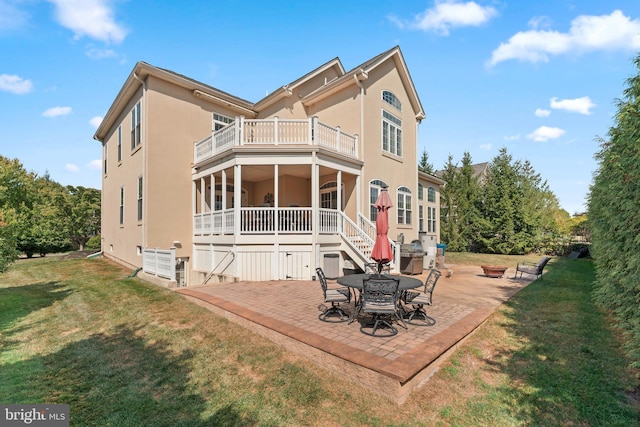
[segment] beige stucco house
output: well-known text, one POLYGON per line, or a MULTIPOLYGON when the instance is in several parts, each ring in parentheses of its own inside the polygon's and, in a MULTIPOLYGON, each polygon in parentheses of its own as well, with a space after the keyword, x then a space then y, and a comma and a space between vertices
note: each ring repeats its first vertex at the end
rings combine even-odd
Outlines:
POLYGON ((94 136, 103 146, 102 210, 102 248, 104 255, 132 268, 143 267, 145 272, 162 275, 183 285, 222 279, 258 281, 284 279, 311 279, 317 266, 334 275, 346 265, 365 268, 375 237, 375 200, 382 187, 387 186, 395 206, 391 211, 389 237, 395 242, 401 234, 406 242, 426 236, 435 243, 439 235, 439 187, 445 183, 437 177, 418 172, 418 125, 426 117, 399 47, 395 47, 346 72, 338 57, 253 103, 171 71, 140 62, 135 65, 94 136))

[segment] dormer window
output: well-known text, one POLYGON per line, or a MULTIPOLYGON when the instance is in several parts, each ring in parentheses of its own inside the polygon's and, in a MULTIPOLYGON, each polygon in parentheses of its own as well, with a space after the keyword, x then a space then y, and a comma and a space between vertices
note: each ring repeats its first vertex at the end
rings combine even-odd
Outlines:
POLYGON ((384 90, 386 91, 382 91, 382 100, 392 106, 401 111, 401 103, 399 99, 392 92, 388 91, 384 90))

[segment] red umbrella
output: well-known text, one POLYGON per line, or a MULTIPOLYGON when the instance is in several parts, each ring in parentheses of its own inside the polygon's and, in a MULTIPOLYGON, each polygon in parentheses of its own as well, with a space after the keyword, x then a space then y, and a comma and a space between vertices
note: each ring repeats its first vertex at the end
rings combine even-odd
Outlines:
POLYGON ((380 273, 382 269, 382 264, 393 260, 393 254, 391 246, 387 236, 388 230, 388 209, 393 206, 391 199, 386 188, 383 188, 374 204, 378 211, 376 219, 376 238, 373 249, 372 248, 371 258, 378 262, 378 273, 380 273))

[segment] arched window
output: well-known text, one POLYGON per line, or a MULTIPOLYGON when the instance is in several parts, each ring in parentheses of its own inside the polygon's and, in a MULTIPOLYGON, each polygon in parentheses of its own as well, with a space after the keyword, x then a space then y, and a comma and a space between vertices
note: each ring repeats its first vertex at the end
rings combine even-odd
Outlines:
POLYGON ((397 212, 398 224, 411 225, 412 221, 411 219, 412 213, 412 201, 411 190, 408 188, 403 186, 398 188, 397 193, 397 212))
POLYGON ((427 201, 431 203, 435 203, 436 201, 436 192, 434 188, 434 187, 429 186, 431 187, 428 187, 428 192, 427 201))
POLYGON ((377 210, 374 205, 377 199, 382 188, 388 187, 384 181, 378 180, 372 180, 369 185, 370 205, 370 220, 375 221, 377 217, 377 210))
POLYGON ((391 92, 383 89, 382 94, 382 100, 385 102, 401 111, 401 103, 397 96, 391 92))

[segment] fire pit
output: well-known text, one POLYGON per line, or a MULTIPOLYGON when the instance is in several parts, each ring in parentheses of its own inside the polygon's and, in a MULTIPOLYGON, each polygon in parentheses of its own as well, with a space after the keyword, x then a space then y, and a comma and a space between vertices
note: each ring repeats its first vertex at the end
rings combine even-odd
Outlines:
POLYGON ((499 278, 503 277, 505 272, 507 269, 507 267, 501 266, 484 265, 480 267, 483 269, 484 273, 487 277, 494 278, 499 278))

